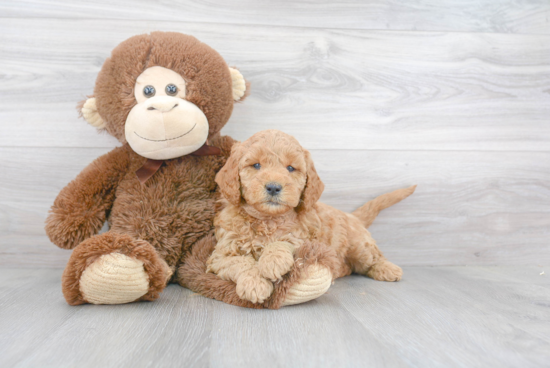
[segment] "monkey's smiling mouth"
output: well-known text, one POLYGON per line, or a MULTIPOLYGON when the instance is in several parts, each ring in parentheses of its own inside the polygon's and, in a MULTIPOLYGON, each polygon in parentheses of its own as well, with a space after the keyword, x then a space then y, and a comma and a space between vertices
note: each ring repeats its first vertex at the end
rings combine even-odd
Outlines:
POLYGON ((172 138, 161 140, 155 140, 146 138, 141 136, 135 131, 133 132, 140 138, 148 141, 157 142, 163 142, 177 139, 182 137, 188 134, 195 128, 197 123, 195 123, 192 128, 185 133, 179 136, 172 138))

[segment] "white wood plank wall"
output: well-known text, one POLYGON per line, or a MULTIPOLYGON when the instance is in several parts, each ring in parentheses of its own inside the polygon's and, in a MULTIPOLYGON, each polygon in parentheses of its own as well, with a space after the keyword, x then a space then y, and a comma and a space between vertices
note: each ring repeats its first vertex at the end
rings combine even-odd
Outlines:
POLYGON ((42 224, 57 193, 92 160, 118 144, 111 136, 99 135, 76 115, 75 104, 91 93, 97 72, 114 46, 132 35, 160 29, 192 34, 218 50, 230 65, 237 66, 252 84, 251 96, 237 107, 224 133, 243 140, 261 129, 276 128, 294 135, 312 152, 326 189, 322 200, 348 212, 380 193, 417 183, 418 191, 404 202, 383 212, 370 229, 388 258, 402 265, 534 265, 550 262, 550 1, 422 0, 404 2, 395 0, 349 1, 181 1, 12 1, 0 0, 0 264, 21 267, 63 267, 70 253, 56 248, 46 238, 42 224))

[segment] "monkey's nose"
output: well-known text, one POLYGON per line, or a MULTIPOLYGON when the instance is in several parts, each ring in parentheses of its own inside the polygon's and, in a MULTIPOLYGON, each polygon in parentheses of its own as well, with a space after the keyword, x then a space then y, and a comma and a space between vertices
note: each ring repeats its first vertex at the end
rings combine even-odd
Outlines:
POLYGON ((149 99, 145 102, 146 104, 147 110, 154 110, 162 112, 168 112, 177 107, 180 101, 174 97, 168 96, 156 96, 149 99))
POLYGON ((161 112, 168 112, 178 106, 178 103, 177 103, 171 102, 173 103, 153 103, 146 109, 149 110, 157 110, 161 112))
POLYGON ((267 183, 265 187, 269 195, 274 196, 278 195, 282 189, 282 187, 280 184, 276 183, 267 183))

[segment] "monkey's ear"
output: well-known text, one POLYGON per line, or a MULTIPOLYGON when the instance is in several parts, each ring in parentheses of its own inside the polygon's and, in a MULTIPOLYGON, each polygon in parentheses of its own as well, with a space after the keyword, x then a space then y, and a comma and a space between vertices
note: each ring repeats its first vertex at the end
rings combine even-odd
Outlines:
POLYGON ((105 129, 106 123, 99 114, 97 110, 96 103, 96 99, 93 97, 86 100, 82 105, 80 112, 83 118, 90 124, 98 129, 105 129))
POLYGON ((236 68, 229 67, 230 72, 232 80, 232 92, 234 101, 242 101, 246 97, 249 84, 246 81, 240 72, 236 68))

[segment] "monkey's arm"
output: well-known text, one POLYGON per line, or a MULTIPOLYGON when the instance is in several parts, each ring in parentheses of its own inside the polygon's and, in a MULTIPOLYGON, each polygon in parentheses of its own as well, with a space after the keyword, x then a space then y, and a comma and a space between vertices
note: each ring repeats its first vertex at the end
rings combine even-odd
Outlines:
POLYGON ((128 170, 130 160, 126 147, 118 147, 95 160, 89 165, 72 181, 61 191, 55 200, 46 221, 45 230, 51 241, 61 248, 71 249, 84 240, 98 233, 105 222, 107 213, 112 207, 115 197, 116 188, 128 170))

